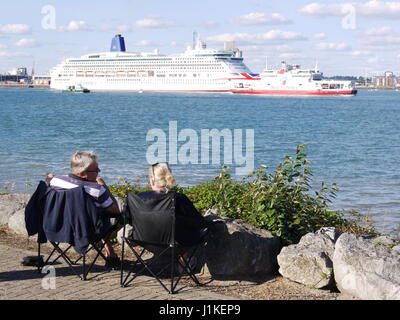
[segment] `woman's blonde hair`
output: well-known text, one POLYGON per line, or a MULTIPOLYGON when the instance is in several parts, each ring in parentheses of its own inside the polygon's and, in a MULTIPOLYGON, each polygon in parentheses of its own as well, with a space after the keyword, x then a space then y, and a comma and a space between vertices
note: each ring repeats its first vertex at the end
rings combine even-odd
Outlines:
POLYGON ((157 163, 152 165, 149 169, 149 176, 151 180, 153 180, 158 187, 167 189, 168 192, 174 185, 175 181, 175 180, 172 174, 172 172, 168 164, 166 163, 157 163))

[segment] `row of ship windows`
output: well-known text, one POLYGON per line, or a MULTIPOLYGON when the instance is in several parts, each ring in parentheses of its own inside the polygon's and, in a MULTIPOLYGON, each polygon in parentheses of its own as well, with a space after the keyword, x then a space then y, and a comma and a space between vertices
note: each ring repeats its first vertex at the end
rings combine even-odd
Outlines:
MULTIPOLYGON (((92 64, 93 63, 102 64, 112 62, 125 62, 130 61, 128 62, 143 63, 148 63, 150 60, 152 64, 157 63, 162 63, 176 61, 180 63, 180 64, 184 63, 205 62, 215 62, 215 58, 212 57, 208 59, 202 58, 186 58, 164 59, 104 59, 96 61, 97 60, 69 60, 70 63, 88 63, 92 64)), ((232 60, 232 62, 237 62, 239 61, 232 60)))
MULTIPOLYGON (((91 77, 89 78, 96 77, 119 78, 127 78, 125 77, 134 78, 139 78, 154 77, 154 73, 149 73, 145 74, 127 74, 129 75, 123 74, 119 75, 95 74, 76 74, 77 77, 91 77)), ((158 74, 155 76, 159 78, 163 78, 168 77, 168 78, 187 77, 198 78, 202 77, 202 75, 200 74, 189 74, 191 75, 185 74, 158 74)), ((73 77, 76 75, 71 73, 72 74, 59 74, 59 77, 73 77)), ((204 77, 212 77, 212 75, 210 74, 203 74, 203 78, 204 77)))
MULTIPOLYGON (((152 66, 156 65, 167 66, 173 66, 192 65, 196 66, 201 65, 220 65, 221 63, 217 61, 203 61, 186 63, 182 64, 183 63, 164 62, 160 63, 138 62, 134 61, 134 63, 126 63, 125 61, 122 63, 118 63, 119 66, 126 65, 148 65, 152 66)), ((115 63, 105 62, 93 62, 89 63, 85 62, 73 62, 69 61, 69 64, 76 66, 87 65, 91 66, 96 65, 115 65, 115 63)))
POLYGON ((67 69, 70 68, 74 69, 75 68, 82 68, 101 69, 132 68, 138 67, 143 68, 160 69, 164 69, 169 67, 176 68, 185 69, 206 68, 215 68, 217 67, 222 68, 226 67, 224 65, 216 64, 203 64, 188 66, 174 65, 169 65, 158 66, 150 65, 119 65, 117 66, 113 65, 95 66, 79 65, 73 66, 70 65, 63 67, 67 69))
MULTIPOLYGON (((140 78, 138 79, 147 78, 152 78, 155 76, 120 76, 114 77, 101 75, 89 76, 78 75, 77 77, 82 78, 115 78, 118 80, 122 78, 140 78)), ((158 75, 155 77, 160 78, 197 78, 197 79, 201 78, 200 75, 187 76, 186 74, 182 75, 178 74, 180 75, 167 75, 169 76, 163 75, 158 75)), ((71 75, 66 74, 62 75, 59 75, 59 77, 74 77, 74 75, 71 75)), ((204 77, 208 78, 212 78, 213 76, 209 74, 204 77)))
MULTIPOLYGON (((107 79, 107 82, 143 82, 145 83, 146 81, 139 79, 107 79)), ((181 83, 185 84, 186 83, 190 83, 190 79, 181 80, 177 79, 161 79, 160 82, 169 83, 181 83)), ((216 79, 210 80, 211 79, 206 80, 205 79, 201 80, 197 80, 195 81, 193 80, 194 83, 215 83, 216 79)), ((153 83, 153 81, 149 80, 148 83, 153 83)))
MULTIPOLYGON (((193 69, 202 70, 225 70, 225 68, 223 67, 215 67, 201 68, 197 68, 184 67, 180 68, 170 68, 169 70, 195 70, 193 69)), ((122 68, 83 68, 81 67, 78 71, 82 70, 83 71, 121 71, 122 68)), ((156 67, 151 69, 156 70, 158 70, 166 72, 168 72, 168 70, 169 69, 163 68, 158 68, 156 67)), ((71 68, 63 68, 67 71, 74 71, 77 69, 71 68)), ((141 70, 127 70, 132 72, 137 71, 143 71, 141 70)))

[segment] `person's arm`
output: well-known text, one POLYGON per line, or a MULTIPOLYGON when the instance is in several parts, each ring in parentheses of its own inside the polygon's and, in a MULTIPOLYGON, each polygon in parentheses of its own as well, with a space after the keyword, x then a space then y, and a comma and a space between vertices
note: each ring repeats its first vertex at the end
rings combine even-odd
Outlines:
POLYGON ((49 186, 50 185, 50 181, 54 178, 54 174, 50 173, 48 173, 46 177, 45 183, 49 186))
POLYGON ((107 185, 106 184, 103 179, 97 177, 96 182, 104 187, 109 195, 113 202, 113 204, 105 209, 105 211, 111 214, 120 215, 121 213, 120 209, 119 208, 117 200, 115 198, 109 190, 107 185))
POLYGON ((178 213, 180 217, 184 219, 185 223, 191 226, 192 227, 198 228, 200 229, 205 227, 205 221, 204 217, 200 214, 191 201, 186 195, 182 194, 177 195, 177 203, 178 213))

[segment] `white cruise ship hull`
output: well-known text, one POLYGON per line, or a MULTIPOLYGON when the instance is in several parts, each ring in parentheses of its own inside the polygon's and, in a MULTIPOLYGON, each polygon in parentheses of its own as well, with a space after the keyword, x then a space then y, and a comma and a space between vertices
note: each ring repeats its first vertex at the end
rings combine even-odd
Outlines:
POLYGON ((230 88, 227 81, 221 81, 217 80, 213 81, 207 80, 208 83, 203 83, 198 80, 194 81, 186 80, 181 83, 164 83, 155 79, 143 79, 121 78, 117 79, 115 78, 91 80, 86 78, 81 78, 77 77, 75 78, 53 79, 51 83, 51 88, 59 90, 62 90, 71 85, 78 84, 93 91, 144 91, 167 92, 229 92, 230 88))

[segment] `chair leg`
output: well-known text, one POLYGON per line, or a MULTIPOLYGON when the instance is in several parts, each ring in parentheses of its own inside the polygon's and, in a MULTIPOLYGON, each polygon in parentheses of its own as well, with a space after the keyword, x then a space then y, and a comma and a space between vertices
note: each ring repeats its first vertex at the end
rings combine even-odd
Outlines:
MULTIPOLYGON (((38 261, 40 261, 41 248, 41 244, 39 242, 38 244, 38 261)), ((42 267, 38 262, 38 273, 41 273, 42 267)))
MULTIPOLYGON (((125 287, 125 285, 123 283, 123 264, 124 258, 125 240, 123 236, 122 238, 122 245, 121 262, 121 266, 120 281, 120 285, 121 287, 125 287)), ((124 231, 123 235, 125 235, 125 228, 124 226, 124 231)))
POLYGON ((175 258, 175 252, 174 247, 172 247, 171 260, 171 287, 170 294, 175 294, 174 285, 173 286, 174 274, 175 258))
POLYGON ((57 243, 53 242, 50 242, 53 246, 55 249, 69 266, 75 274, 76 275, 82 280, 82 277, 77 273, 73 267, 73 266, 69 258, 66 256, 65 251, 64 251, 59 247, 57 243))
POLYGON ((86 254, 83 254, 83 279, 81 280, 85 281, 87 280, 86 265, 86 254))

